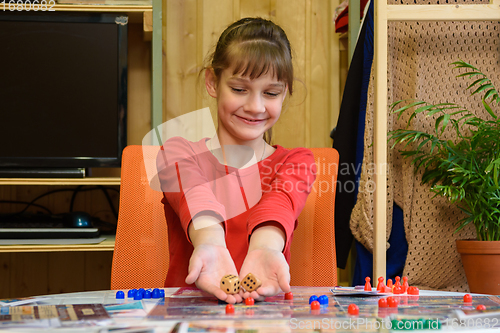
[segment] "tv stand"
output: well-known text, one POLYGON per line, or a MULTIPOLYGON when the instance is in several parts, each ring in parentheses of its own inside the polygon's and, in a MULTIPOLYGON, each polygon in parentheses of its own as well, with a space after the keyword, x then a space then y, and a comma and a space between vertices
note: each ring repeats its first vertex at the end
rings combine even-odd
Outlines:
POLYGON ((0 168, 0 178, 83 178, 89 175, 88 169, 84 168, 0 168))

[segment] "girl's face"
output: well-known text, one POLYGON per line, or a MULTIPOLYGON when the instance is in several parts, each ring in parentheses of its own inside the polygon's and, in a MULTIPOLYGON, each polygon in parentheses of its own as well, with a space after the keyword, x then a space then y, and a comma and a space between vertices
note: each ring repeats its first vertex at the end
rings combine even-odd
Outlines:
POLYGON ((211 70, 206 70, 206 85, 209 95, 217 99, 218 109, 218 135, 224 144, 244 144, 248 145, 257 144, 262 140, 263 134, 275 124, 280 115, 283 102, 287 92, 287 87, 268 72, 252 80, 248 77, 237 74, 233 75, 232 69, 227 69, 222 72, 219 82, 211 70))

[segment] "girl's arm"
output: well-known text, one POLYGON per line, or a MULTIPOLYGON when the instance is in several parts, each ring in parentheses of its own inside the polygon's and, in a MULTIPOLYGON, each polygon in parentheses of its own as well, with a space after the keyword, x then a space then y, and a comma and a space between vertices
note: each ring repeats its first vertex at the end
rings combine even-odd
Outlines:
POLYGON ((237 276, 237 271, 231 256, 226 246, 225 237, 225 232, 223 226, 216 217, 208 215, 201 215, 194 218, 188 228, 188 233, 194 248, 193 253, 189 262, 188 275, 185 280, 187 284, 195 283, 197 287, 213 295, 223 301, 230 303, 241 302, 242 298, 239 294, 234 295, 226 294, 220 287, 220 281, 221 277, 227 274, 233 274, 237 276))

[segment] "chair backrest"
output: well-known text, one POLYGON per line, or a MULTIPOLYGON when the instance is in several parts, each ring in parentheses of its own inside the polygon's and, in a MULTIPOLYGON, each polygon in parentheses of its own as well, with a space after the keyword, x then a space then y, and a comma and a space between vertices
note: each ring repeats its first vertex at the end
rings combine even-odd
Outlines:
MULTIPOLYGON (((162 193, 151 188, 147 175, 144 161, 154 166, 159 146, 131 146, 124 148, 122 159, 119 218, 112 266, 111 289, 126 289, 146 287, 162 287, 168 270, 169 260, 167 229, 163 207, 161 203, 162 193)), ((295 230, 291 250, 291 259, 290 268, 292 285, 317 286, 336 286, 337 280, 334 228, 334 202, 339 156, 334 148, 313 148, 318 174, 311 193, 299 218, 299 227, 295 230)))
POLYGON ((290 265, 291 285, 300 286, 337 286, 337 274, 334 225, 334 206, 339 157, 338 152, 333 148, 310 148, 314 155, 317 168, 317 176, 311 192, 299 217, 298 226, 294 233, 291 248, 291 260, 290 265))
POLYGON ((167 230, 164 210, 161 201, 163 194, 151 188, 147 175, 144 160, 148 161, 148 165, 155 166, 156 157, 159 151, 160 146, 148 146, 132 145, 126 147, 123 152, 122 159, 120 197, 118 223, 112 264, 111 289, 122 289, 163 287, 169 264, 169 256, 167 230))

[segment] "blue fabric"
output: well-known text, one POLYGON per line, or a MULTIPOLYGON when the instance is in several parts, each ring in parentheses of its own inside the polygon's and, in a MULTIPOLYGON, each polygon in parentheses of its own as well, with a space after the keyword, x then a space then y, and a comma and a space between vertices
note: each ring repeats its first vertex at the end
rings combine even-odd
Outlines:
MULTIPOLYGON (((402 276, 408 249, 408 245, 405 237, 404 224, 403 218, 404 218, 403 210, 398 205, 394 204, 393 207, 393 223, 391 233, 388 241, 390 246, 386 254, 386 278, 394 280, 395 276, 402 276)), ((356 246, 357 256, 353 280, 353 286, 365 284, 365 279, 367 276, 371 278, 372 285, 377 286, 377 279, 373 279, 373 255, 360 243, 356 241, 356 246)))

